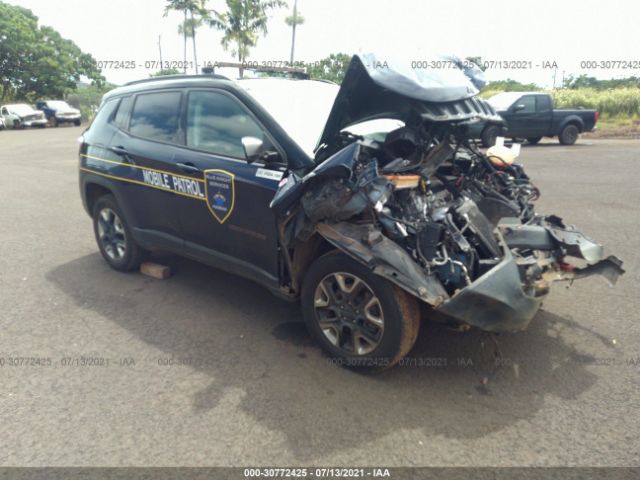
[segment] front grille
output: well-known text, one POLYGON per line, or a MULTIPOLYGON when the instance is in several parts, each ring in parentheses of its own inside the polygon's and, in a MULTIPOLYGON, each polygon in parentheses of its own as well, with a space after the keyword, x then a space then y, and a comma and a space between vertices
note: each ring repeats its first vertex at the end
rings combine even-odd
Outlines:
POLYGON ((468 120, 476 118, 486 120, 492 120, 498 122, 502 122, 502 118, 498 115, 491 105, 481 98, 475 97, 471 97, 466 99, 450 102, 430 103, 424 103, 424 110, 421 116, 427 120, 438 122, 447 122, 459 120, 459 121, 468 120))

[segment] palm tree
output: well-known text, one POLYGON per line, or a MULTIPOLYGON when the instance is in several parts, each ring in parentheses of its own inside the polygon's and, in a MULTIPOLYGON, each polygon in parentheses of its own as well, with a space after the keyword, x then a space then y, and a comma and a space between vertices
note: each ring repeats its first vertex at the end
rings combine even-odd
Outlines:
MULTIPOLYGON (((260 34, 267 35, 267 11, 279 7, 286 7, 286 3, 282 0, 226 0, 227 11, 223 13, 213 11, 213 17, 208 19, 209 25, 223 32, 222 45, 225 50, 232 46, 232 55, 236 56, 241 65, 247 58, 250 48, 256 45, 260 34)), ((243 77, 243 69, 241 66, 239 70, 240 77, 243 77)))
POLYGON ((304 23, 304 17, 298 12, 297 7, 297 0, 294 0, 293 14, 285 19, 286 24, 292 27, 292 38, 290 58, 290 65, 293 67, 295 42, 296 26, 304 23))
POLYGON ((196 38, 196 30, 202 25, 203 21, 201 17, 195 17, 191 11, 190 18, 184 19, 184 22, 179 25, 178 32, 187 38, 192 38, 193 52, 195 73, 198 73, 197 69, 198 63, 197 59, 196 38))
POLYGON ((196 44, 196 29, 202 25, 203 19, 207 18, 208 14, 206 7, 207 0, 167 0, 167 4, 165 7, 164 16, 167 16, 170 11, 174 11, 183 12, 184 17, 183 22, 179 25, 178 32, 183 36, 184 42, 184 66, 183 70, 185 74, 187 70, 187 38, 192 38, 195 73, 198 73, 197 51, 196 44))

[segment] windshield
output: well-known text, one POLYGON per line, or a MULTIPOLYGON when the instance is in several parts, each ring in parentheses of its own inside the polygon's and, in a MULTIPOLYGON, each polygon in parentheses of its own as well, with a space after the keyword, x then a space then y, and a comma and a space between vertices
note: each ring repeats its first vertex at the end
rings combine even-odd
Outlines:
POLYGON ((297 80, 277 78, 263 78, 259 79, 244 79, 236 82, 258 101, 274 118, 293 140, 313 159, 314 150, 324 129, 328 117, 339 89, 338 85, 326 82, 310 80, 297 80))
POLYGON ((57 109, 61 109, 68 110, 73 109, 64 101, 47 101, 46 103, 50 108, 57 109))
POLYGON ((513 103, 525 94, 524 92, 503 92, 498 94, 497 94, 488 99, 488 103, 492 106, 499 111, 504 111, 508 109, 513 103))
POLYGON ((6 107, 8 111, 14 114, 22 116, 25 115, 33 114, 34 110, 28 105, 24 104, 16 104, 14 105, 7 105, 6 107))

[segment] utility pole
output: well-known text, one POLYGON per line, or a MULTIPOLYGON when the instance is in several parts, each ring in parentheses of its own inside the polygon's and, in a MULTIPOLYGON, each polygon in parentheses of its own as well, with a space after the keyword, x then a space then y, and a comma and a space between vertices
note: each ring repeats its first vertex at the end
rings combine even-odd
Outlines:
POLYGON ((297 0, 294 0, 293 15, 286 18, 286 23, 292 27, 292 38, 290 58, 290 66, 293 66, 295 45, 296 25, 304 23, 304 17, 298 15, 297 6, 297 0))
POLYGON ((164 69, 163 68, 162 52, 161 41, 161 35, 159 35, 158 38, 158 44, 159 52, 160 66, 160 70, 164 69))
POLYGON ((293 65, 294 58, 295 38, 296 27, 297 19, 297 0, 294 0, 293 16, 292 35, 292 41, 290 57, 290 65, 293 65))

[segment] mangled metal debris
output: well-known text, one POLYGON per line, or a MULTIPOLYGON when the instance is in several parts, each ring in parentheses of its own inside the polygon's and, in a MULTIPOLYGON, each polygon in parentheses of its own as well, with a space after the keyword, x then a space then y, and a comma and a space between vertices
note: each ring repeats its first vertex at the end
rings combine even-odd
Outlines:
POLYGON ((477 149, 467 136, 468 127, 477 120, 502 121, 489 105, 474 96, 478 90, 447 85, 431 77, 408 76, 399 69, 377 70, 366 65, 376 65, 374 57, 354 57, 331 113, 316 154, 317 165, 312 171, 288 173, 271 205, 280 220, 283 246, 287 248, 315 233, 368 268, 455 321, 489 331, 512 331, 524 328, 534 316, 553 282, 600 274, 613 284, 623 272, 621 261, 612 256, 605 258, 602 247, 572 226, 565 225, 559 217, 536 214, 533 204, 540 194, 512 154, 503 160, 496 149, 488 156, 477 149), (405 126, 390 131, 361 135, 350 134, 350 125, 381 118, 400 120, 405 126))

